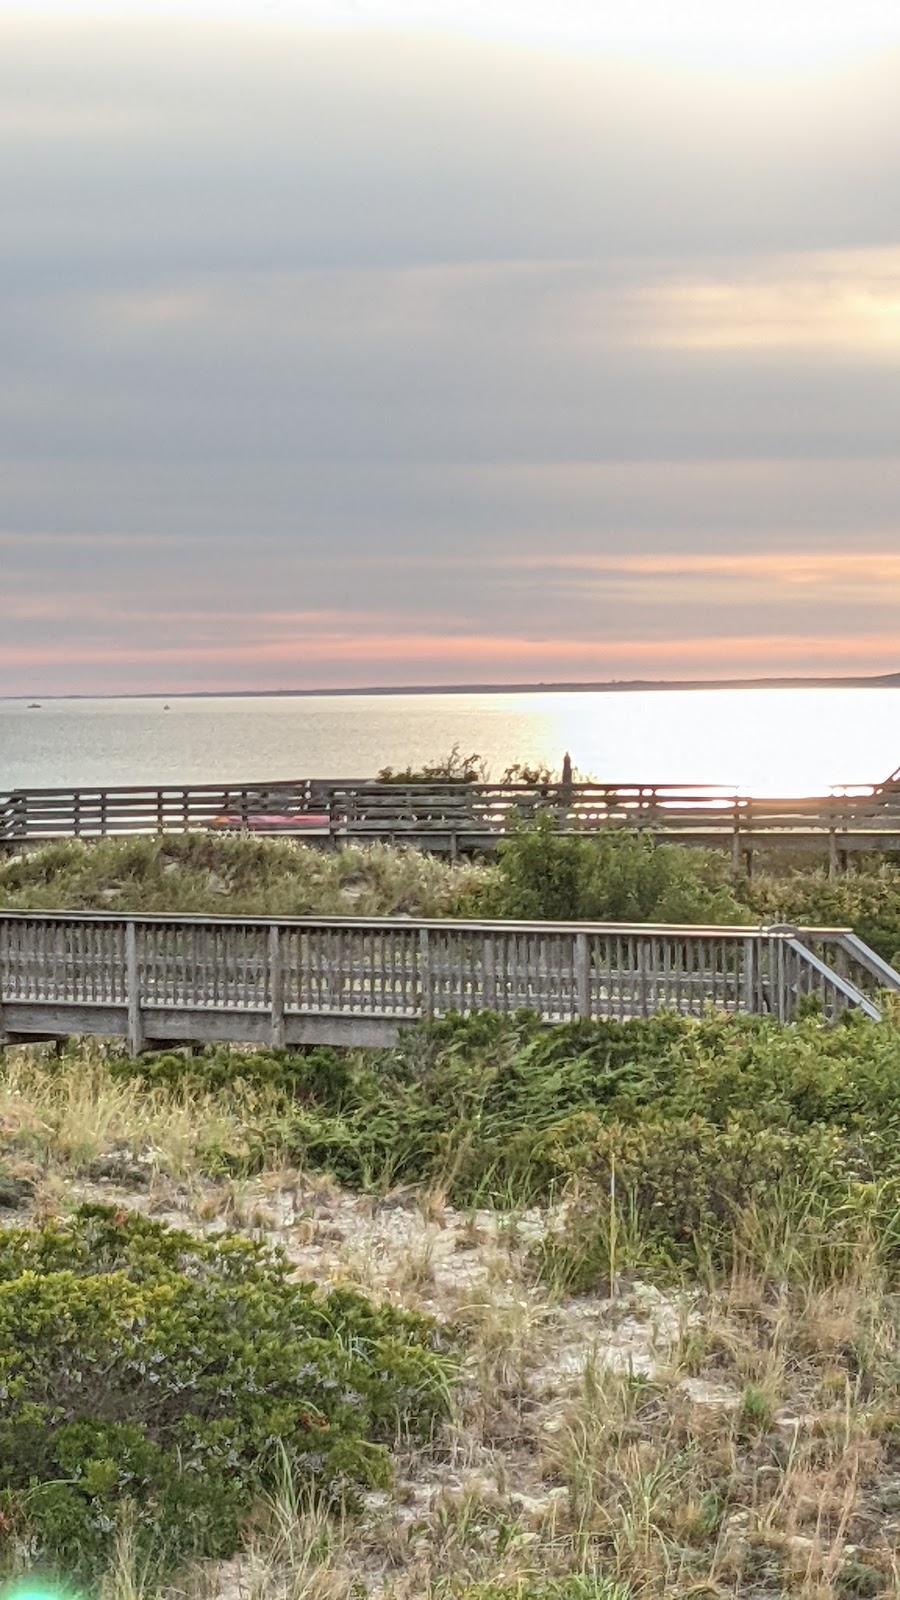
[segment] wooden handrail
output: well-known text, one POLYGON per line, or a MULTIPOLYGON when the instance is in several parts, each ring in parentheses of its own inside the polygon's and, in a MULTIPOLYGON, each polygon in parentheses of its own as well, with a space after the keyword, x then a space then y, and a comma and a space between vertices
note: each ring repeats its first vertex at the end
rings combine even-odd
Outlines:
POLYGON ((225 1039, 276 1045, 318 1041, 369 1043, 395 1036, 398 1026, 449 1012, 533 1010, 547 1020, 645 1017, 662 1008, 701 1017, 709 1007, 726 1012, 759 1012, 789 1022, 810 995, 829 1019, 850 1008, 874 1020, 881 1016, 876 993, 865 989, 866 959, 853 972, 843 930, 572 923, 462 922, 406 919, 173 917, 45 911, 0 913, 0 1031, 8 1042, 83 1032, 125 1035, 136 1052, 149 1042, 225 1039), (840 965, 830 965, 831 952, 841 955, 840 965))
POLYGON ((391 784, 355 780, 307 779, 223 784, 19 789, 0 793, 0 842, 186 831, 217 826, 332 838, 410 838, 422 843, 437 837, 488 844, 543 812, 552 817, 558 831, 588 834, 618 827, 644 829, 663 837, 706 837, 712 842, 731 841, 736 852, 763 836, 805 836, 835 841, 837 834, 883 837, 886 843, 900 835, 900 792, 856 795, 753 797, 717 786, 627 782, 554 784, 391 784))
POLYGON ((405 930, 423 928, 446 931, 512 933, 584 933, 686 937, 751 937, 755 939, 780 935, 832 942, 853 936, 847 928, 786 925, 633 923, 589 920, 546 920, 415 918, 407 916, 380 916, 358 917, 313 914, 277 917, 210 913, 150 913, 126 911, 80 911, 65 909, 0 909, 0 922, 52 921, 85 924, 121 924, 123 920, 162 926, 270 927, 274 924, 285 927, 346 929, 405 930))

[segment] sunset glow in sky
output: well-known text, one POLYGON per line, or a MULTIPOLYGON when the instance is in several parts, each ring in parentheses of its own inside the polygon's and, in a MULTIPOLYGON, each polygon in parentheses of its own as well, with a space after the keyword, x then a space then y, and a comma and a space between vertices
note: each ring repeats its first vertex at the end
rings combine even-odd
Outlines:
POLYGON ((882 672, 900 670, 900 12, 893 0, 830 7, 811 0, 683 0, 604 6, 588 0, 121 0, 13 0, 0 21, 0 694, 882 672))

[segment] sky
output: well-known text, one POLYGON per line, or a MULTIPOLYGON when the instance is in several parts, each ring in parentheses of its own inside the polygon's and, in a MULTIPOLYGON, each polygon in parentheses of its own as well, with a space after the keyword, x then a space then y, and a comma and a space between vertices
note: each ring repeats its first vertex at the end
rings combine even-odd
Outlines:
POLYGON ((0 10, 0 695, 881 672, 900 670, 900 11, 895 0, 632 0, 628 7, 584 0, 73 0, 4 0, 0 10))

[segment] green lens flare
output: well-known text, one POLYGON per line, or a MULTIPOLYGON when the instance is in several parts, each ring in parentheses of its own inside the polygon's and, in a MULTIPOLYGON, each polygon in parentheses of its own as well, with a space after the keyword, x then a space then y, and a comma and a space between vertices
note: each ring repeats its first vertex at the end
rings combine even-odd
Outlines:
POLYGON ((4 1588, 0 1592, 0 1600, 73 1600, 71 1592, 58 1585, 40 1583, 24 1580, 4 1588))

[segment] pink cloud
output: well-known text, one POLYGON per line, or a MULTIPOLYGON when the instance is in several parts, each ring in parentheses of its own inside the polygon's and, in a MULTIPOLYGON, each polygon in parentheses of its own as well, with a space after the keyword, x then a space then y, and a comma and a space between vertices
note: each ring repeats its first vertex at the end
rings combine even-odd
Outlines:
POLYGON ((289 637, 204 644, 168 643, 145 645, 51 642, 26 644, 0 643, 0 666, 7 676, 31 680, 36 670, 55 692, 110 691, 139 667, 142 686, 301 687, 342 683, 477 680, 485 677, 526 681, 617 676, 749 676, 784 673, 871 673, 896 669, 898 653, 895 635, 867 635, 854 638, 780 634, 722 635, 699 639, 674 636, 662 639, 527 638, 511 635, 378 631, 370 628, 332 628, 297 639, 289 637))

